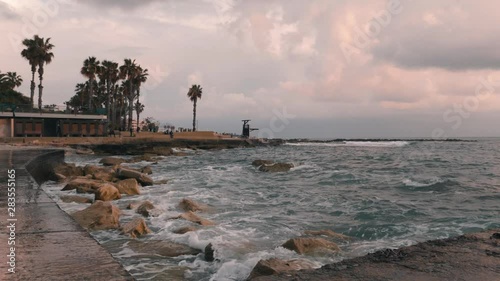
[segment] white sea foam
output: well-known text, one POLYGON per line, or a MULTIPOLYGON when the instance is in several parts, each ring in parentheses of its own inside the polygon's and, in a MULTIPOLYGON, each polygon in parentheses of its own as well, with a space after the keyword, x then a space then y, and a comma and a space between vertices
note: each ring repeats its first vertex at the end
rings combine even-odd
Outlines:
POLYGON ((413 187, 425 187, 433 185, 439 183, 444 182, 444 180, 440 178, 436 177, 430 179, 425 181, 426 182, 421 182, 415 181, 411 179, 404 179, 403 182, 406 186, 413 187))
POLYGON ((287 143, 284 145, 295 146, 304 146, 327 147, 402 147, 410 144, 406 141, 346 141, 341 143, 319 143, 309 142, 291 143, 287 143))

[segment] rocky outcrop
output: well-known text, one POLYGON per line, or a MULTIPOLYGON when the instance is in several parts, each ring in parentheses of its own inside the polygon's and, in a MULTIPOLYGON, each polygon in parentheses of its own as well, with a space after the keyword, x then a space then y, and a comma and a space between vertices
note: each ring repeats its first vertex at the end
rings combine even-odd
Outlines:
POLYGON ((136 218, 131 221, 125 224, 121 227, 122 233, 123 234, 129 235, 130 237, 135 238, 151 233, 151 231, 147 226, 143 218, 136 218))
POLYGON ((215 259, 215 251, 213 247, 212 243, 210 243, 205 247, 204 252, 204 256, 205 260, 209 262, 213 262, 215 259))
POLYGON ((309 269, 314 269, 314 264, 309 261, 300 259, 288 260, 284 260, 273 258, 272 259, 260 260, 253 269, 250 274, 247 280, 253 280, 261 276, 265 276, 274 275, 282 273, 286 273, 294 271, 309 269))
POLYGON ((299 254, 308 254, 326 252, 336 252, 341 250, 338 245, 333 242, 326 240, 322 238, 306 238, 300 237, 296 238, 290 239, 283 244, 282 247, 296 252, 299 254))
MULTIPOLYGON (((146 241, 138 240, 132 240, 128 242, 128 247, 137 253, 142 253, 142 255, 147 257, 150 256, 175 257, 183 255, 198 255, 201 251, 197 249, 194 249, 186 245, 179 244, 162 240, 150 240, 146 241)), ((142 257, 139 254, 138 257, 142 257)))
POLYGON ((185 213, 184 213, 177 217, 185 220, 205 226, 208 226, 215 225, 215 223, 209 220, 202 218, 198 216, 194 213, 190 211, 185 213))
POLYGON ((265 164, 259 167, 259 171, 266 172, 286 172, 290 170, 290 169, 294 167, 294 165, 290 163, 275 163, 273 164, 265 164))
POLYGON ((208 208, 206 207, 208 206, 200 204, 190 199, 186 198, 185 198, 181 200, 179 204, 179 208, 187 212, 192 211, 190 212, 204 211, 208 208))
POLYGON ((188 232, 196 231, 198 229, 192 226, 185 226, 187 227, 182 227, 173 231, 173 233, 178 234, 184 234, 188 232))
POLYGON ((137 171, 130 169, 122 168, 118 168, 116 172, 116 175, 120 178, 124 179, 133 178, 137 180, 142 186, 148 186, 153 185, 153 180, 148 176, 147 175, 137 171))
POLYGON ((119 191, 114 185, 107 183, 105 183, 100 186, 95 192, 95 200, 107 201, 118 200, 116 199, 121 199, 121 195, 119 191))
POLYGON ((126 159, 115 157, 104 157, 106 158, 102 158, 99 163, 103 164, 105 166, 112 166, 119 165, 123 163, 126 163, 127 161, 126 159))
POLYGON ((334 232, 331 230, 309 230, 304 232, 305 235, 318 236, 324 236, 329 237, 335 239, 349 241, 347 240, 351 240, 351 237, 341 234, 334 232))
POLYGON ((60 196, 61 201, 65 202, 66 203, 92 203, 93 201, 92 199, 81 196, 71 195, 62 195, 64 196, 60 196))
POLYGON ((119 229, 119 222, 120 210, 109 202, 97 201, 84 210, 78 211, 72 214, 72 216, 82 227, 91 231, 97 230, 114 229, 119 229))
POLYGON ((78 188, 82 188, 85 190, 96 190, 106 182, 103 181, 90 179, 85 177, 79 177, 72 180, 66 184, 62 190, 62 191, 66 191, 73 190, 78 188))
POLYGON ((129 179, 127 179, 119 181, 115 183, 114 184, 121 194, 132 195, 139 195, 140 193, 139 186, 137 180, 133 178, 129 179))
POLYGON ((62 164, 56 165, 53 170, 53 173, 61 175, 67 178, 74 177, 83 176, 84 174, 83 168, 75 165, 76 164, 63 163, 62 164))

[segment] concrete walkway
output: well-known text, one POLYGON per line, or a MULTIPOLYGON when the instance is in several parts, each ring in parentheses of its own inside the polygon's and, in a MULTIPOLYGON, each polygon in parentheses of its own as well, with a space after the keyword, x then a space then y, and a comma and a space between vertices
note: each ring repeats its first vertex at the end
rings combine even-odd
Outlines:
MULTIPOLYGON (((57 206, 38 185, 25 168, 25 164, 43 154, 43 150, 0 150, 0 280, 134 280, 113 257, 68 215, 57 206), (8 180, 7 169, 15 168, 16 180, 16 192, 15 221, 9 221, 7 184, 8 180), (8 227, 11 223, 15 223, 15 273, 9 273, 8 256, 13 245, 8 245, 9 238, 12 234, 8 227)), ((39 157, 40 165, 45 165, 44 160, 39 157)))

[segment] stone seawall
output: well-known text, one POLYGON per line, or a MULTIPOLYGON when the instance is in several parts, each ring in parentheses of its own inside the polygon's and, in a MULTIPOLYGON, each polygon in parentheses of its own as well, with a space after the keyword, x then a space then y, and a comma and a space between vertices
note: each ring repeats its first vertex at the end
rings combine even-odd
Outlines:
POLYGON ((48 150, 44 151, 39 151, 40 155, 34 158, 28 162, 25 166, 26 170, 30 173, 34 180, 40 185, 44 182, 53 179, 53 168, 58 164, 64 163, 64 150, 48 150))

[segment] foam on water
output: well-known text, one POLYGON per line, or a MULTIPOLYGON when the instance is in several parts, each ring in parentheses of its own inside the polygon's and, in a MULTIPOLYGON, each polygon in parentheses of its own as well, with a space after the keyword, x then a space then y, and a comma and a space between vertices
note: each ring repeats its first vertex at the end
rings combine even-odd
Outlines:
POLYGON ((323 147, 378 147, 402 147, 410 144, 406 141, 346 141, 339 143, 335 142, 325 143, 307 142, 291 143, 287 143, 284 145, 293 146, 300 146, 323 147))

